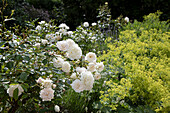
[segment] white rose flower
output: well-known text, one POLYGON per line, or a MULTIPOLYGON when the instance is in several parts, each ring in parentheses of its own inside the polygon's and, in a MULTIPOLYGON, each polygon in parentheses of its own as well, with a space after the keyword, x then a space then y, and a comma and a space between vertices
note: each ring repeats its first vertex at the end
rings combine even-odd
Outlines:
POLYGON ((55 34, 48 34, 44 37, 50 41, 50 43, 54 42, 58 39, 57 38, 55 34))
POLYGON ((94 72, 96 69, 96 64, 91 62, 91 63, 88 64, 88 70, 92 72, 94 72))
POLYGON ((56 104, 54 108, 55 112, 60 112, 60 107, 57 105, 56 104))
POLYGON ((63 59, 59 57, 56 59, 57 58, 53 58, 53 63, 54 67, 58 68, 61 67, 62 67, 63 62, 64 64, 64 59, 63 59))
POLYGON ((75 79, 77 78, 76 73, 72 73, 72 76, 71 74, 70 78, 75 79))
POLYGON ((67 33, 67 30, 62 28, 58 30, 60 31, 59 32, 63 34, 64 35, 68 34, 67 33))
POLYGON ((66 41, 68 44, 70 49, 73 45, 77 44, 71 39, 67 39, 66 41))
POLYGON ((45 24, 45 21, 41 21, 41 22, 38 23, 40 24, 45 24))
POLYGON ((77 60, 81 58, 82 54, 82 51, 80 47, 76 44, 74 45, 70 48, 69 47, 68 54, 68 58, 70 58, 72 60, 77 59, 77 60))
POLYGON ((104 67, 104 66, 103 62, 99 62, 101 63, 97 63, 97 67, 96 68, 99 72, 103 71, 104 67))
POLYGON ((67 33, 70 37, 73 33, 72 31, 68 31, 67 33))
POLYGON ((13 42, 16 46, 20 44, 19 43, 18 41, 13 39, 12 42, 13 40, 13 42))
POLYGON ((90 52, 86 54, 85 59, 86 60, 90 62, 96 62, 96 54, 92 52, 90 52))
POLYGON ((92 40, 96 39, 96 37, 92 36, 94 37, 91 37, 92 40))
POLYGON ((65 72, 70 72, 71 67, 69 63, 70 62, 64 62, 62 66, 62 70, 65 72))
POLYGON ((38 80, 35 81, 38 83, 43 83, 44 79, 41 77, 39 77, 38 80))
POLYGON ((42 28, 39 24, 35 29, 38 31, 40 31, 42 28))
POLYGON ((94 76, 95 80, 99 80, 101 78, 101 74, 97 72, 96 72, 94 76))
POLYGON ((54 90, 56 88, 56 84, 53 84, 52 87, 54 90))
POLYGON ((87 71, 87 69, 83 67, 81 68, 82 67, 77 67, 76 70, 76 72, 83 73, 81 72, 87 71))
POLYGON ((40 43, 36 43, 35 46, 38 48, 40 48, 40 43))
POLYGON ((52 98, 53 100, 54 96, 54 90, 51 88, 44 88, 44 89, 40 91, 40 96, 42 99, 42 101, 51 101, 52 98))
POLYGON ((82 33, 87 34, 87 31, 83 30, 82 33))
POLYGON ((59 28, 65 29, 69 29, 69 27, 64 23, 63 23, 59 25, 59 28))
POLYGON ((17 88, 18 88, 18 95, 19 97, 22 93, 23 92, 24 92, 23 88, 18 84, 14 85, 9 85, 11 86, 7 89, 7 93, 8 93, 10 97, 13 97, 14 90, 17 88))
POLYGON ((67 51, 69 47, 68 43, 65 41, 58 41, 60 42, 56 42, 58 43, 56 44, 59 50, 63 51, 67 51))
POLYGON ((42 44, 44 45, 48 44, 48 41, 44 39, 42 39, 42 44))
POLYGON ((89 23, 88 22, 84 22, 83 25, 84 27, 88 27, 89 25, 89 23))
POLYGON ((92 23, 92 26, 96 26, 98 24, 96 23, 92 23))
POLYGON ((129 18, 127 17, 126 16, 124 20, 127 22, 129 22, 129 18))
POLYGON ((75 79, 71 85, 72 87, 75 91, 76 92, 80 92, 84 90, 84 87, 82 82, 78 79, 76 79, 76 81, 75 79))
POLYGON ((45 88, 51 88, 52 84, 53 81, 49 79, 45 79, 43 82, 44 89, 45 88))
POLYGON ((86 71, 81 73, 81 78, 80 78, 83 83, 84 87, 84 90, 91 90, 93 87, 94 79, 93 75, 90 71, 86 71))

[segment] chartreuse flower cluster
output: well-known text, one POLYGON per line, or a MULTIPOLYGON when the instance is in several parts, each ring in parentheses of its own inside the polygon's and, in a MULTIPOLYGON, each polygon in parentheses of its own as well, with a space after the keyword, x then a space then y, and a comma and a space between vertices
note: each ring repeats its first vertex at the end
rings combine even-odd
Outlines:
POLYGON ((115 75, 112 80, 105 82, 109 87, 107 92, 101 91, 101 97, 100 95, 101 103, 105 105, 112 108, 112 110, 116 110, 118 106, 122 106, 127 109, 132 110, 132 105, 147 105, 157 112, 166 112, 170 111, 170 101, 169 103, 170 97, 170 72, 169 68, 170 56, 170 42, 169 40, 170 36, 170 32, 162 32, 161 30, 153 29, 149 30, 141 30, 141 35, 137 34, 136 30, 125 30, 120 33, 119 42, 112 43, 109 45, 110 51, 106 54, 100 57, 100 60, 105 60, 104 64, 105 63, 109 65, 110 71, 114 72, 115 75), (116 76, 119 80, 115 80, 116 76), (133 103, 128 103, 131 101, 133 103))
POLYGON ((52 101, 55 97, 56 86, 57 86, 56 82, 60 79, 71 81, 69 85, 77 92, 80 92, 86 90, 91 90, 95 81, 101 78, 100 72, 105 68, 102 62, 97 62, 97 58, 96 54, 92 52, 88 52, 85 56, 82 54, 82 50, 77 43, 72 40, 71 37, 72 34, 71 31, 66 31, 70 28, 65 24, 60 24, 59 27, 53 26, 48 23, 41 21, 35 29, 31 29, 30 32, 26 38, 23 38, 14 34, 11 35, 11 39, 6 42, 1 41, 3 45, 7 44, 10 46, 5 47, 1 47, 1 51, 5 51, 1 55, 1 59, 2 63, 1 70, 2 75, 8 75, 3 77, 1 81, 8 81, 3 83, 7 85, 11 84, 7 90, 10 97, 17 99, 22 98, 22 94, 27 91, 31 88, 38 86, 40 87, 39 97, 44 101, 52 101), (9 80, 6 76, 10 77, 9 80))

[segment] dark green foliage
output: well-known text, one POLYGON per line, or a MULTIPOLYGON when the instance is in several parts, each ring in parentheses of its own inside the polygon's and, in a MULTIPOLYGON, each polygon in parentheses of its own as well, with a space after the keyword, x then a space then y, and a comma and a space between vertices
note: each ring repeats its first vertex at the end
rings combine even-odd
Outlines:
MULTIPOLYGON (((90 0, 7 0, 8 2, 8 7, 5 12, 5 16, 10 14, 11 10, 15 9, 14 18, 16 18, 16 21, 12 21, 11 23, 15 22, 21 25, 23 25, 25 20, 27 20, 39 18, 39 22, 41 20, 49 21, 51 19, 56 19, 57 24, 64 22, 73 30, 79 25, 83 22, 87 21, 90 23, 97 21, 98 18, 96 17, 98 13, 97 9, 106 2, 108 2, 109 7, 111 11, 112 18, 116 18, 120 16, 120 15, 127 16, 132 20, 137 19, 138 21, 142 21, 143 19, 143 15, 147 15, 147 14, 155 12, 159 10, 163 13, 160 18, 162 20, 168 20, 170 17, 169 7, 170 1, 168 0, 141 0, 137 1, 129 0, 113 0, 109 1, 105 0, 96 0, 98 1, 90 0)), ((0 1, 1 5, 2 1, 0 1)))

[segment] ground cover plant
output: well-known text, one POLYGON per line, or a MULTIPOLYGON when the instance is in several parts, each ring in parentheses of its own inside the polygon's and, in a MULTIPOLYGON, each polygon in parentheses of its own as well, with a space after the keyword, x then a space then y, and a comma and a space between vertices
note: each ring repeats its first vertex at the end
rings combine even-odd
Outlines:
POLYGON ((159 21, 159 17, 161 13, 158 10, 158 12, 150 14, 144 17, 146 19, 142 22, 135 21, 134 23, 130 23, 122 29, 125 29, 119 33, 119 40, 109 44, 110 49, 108 53, 100 57, 101 60, 104 60, 104 64, 106 64, 108 70, 113 73, 109 75, 111 79, 106 82, 108 87, 107 91, 101 91, 101 97, 100 95, 101 103, 105 106, 110 107, 111 111, 128 112, 164 112, 166 113, 170 111, 170 105, 169 101, 170 97, 170 86, 169 81, 170 76, 169 63, 170 51, 169 47, 170 43, 169 38, 170 38, 169 25, 167 22, 163 22, 159 21))

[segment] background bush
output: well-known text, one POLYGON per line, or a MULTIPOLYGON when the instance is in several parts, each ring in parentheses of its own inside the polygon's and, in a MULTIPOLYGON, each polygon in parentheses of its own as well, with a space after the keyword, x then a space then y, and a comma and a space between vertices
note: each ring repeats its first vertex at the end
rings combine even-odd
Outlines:
POLYGON ((162 20, 168 20, 170 16, 169 7, 170 2, 166 0, 142 0, 138 1, 128 0, 129 1, 121 0, 118 1, 116 0, 109 1, 105 0, 99 0, 95 1, 91 0, 14 0, 7 0, 9 5, 8 10, 7 8, 6 13, 10 13, 10 11, 14 9, 15 11, 14 18, 16 18, 15 22, 23 25, 24 23, 24 19, 28 20, 38 18, 41 20, 44 20, 49 21, 49 19, 55 19, 58 24, 62 22, 66 22, 67 25, 70 26, 71 30, 73 30, 79 25, 83 22, 87 21, 90 23, 97 21, 98 19, 96 16, 98 15, 98 11, 95 9, 98 9, 100 5, 102 5, 106 2, 108 2, 109 7, 111 11, 112 18, 116 18, 120 16, 120 15, 127 16, 132 20, 137 19, 138 21, 142 21, 144 15, 148 15, 149 13, 153 13, 159 10, 163 13, 160 18, 162 20))

